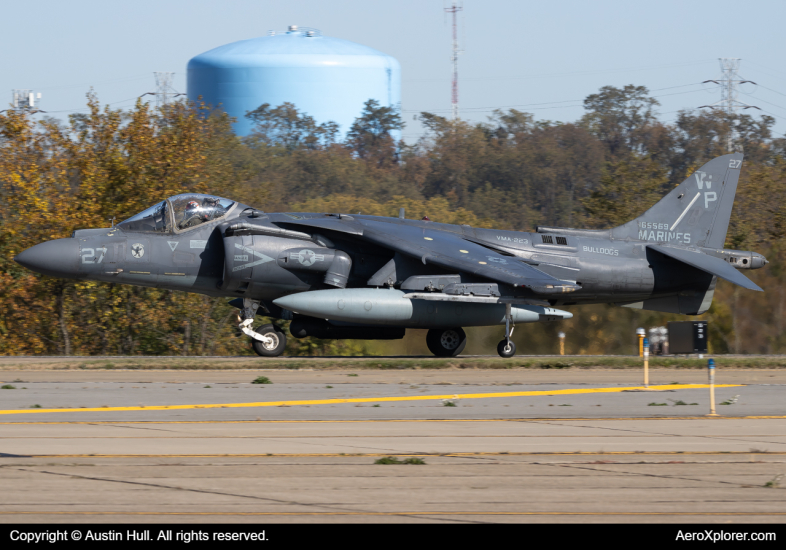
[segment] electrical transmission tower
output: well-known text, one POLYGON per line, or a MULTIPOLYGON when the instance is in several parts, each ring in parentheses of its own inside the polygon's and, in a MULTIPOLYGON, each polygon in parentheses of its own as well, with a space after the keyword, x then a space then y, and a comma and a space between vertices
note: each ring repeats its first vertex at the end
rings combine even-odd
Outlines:
MULTIPOLYGON (((722 74, 721 80, 707 80, 702 83, 712 82, 718 84, 721 88, 721 100, 713 104, 700 106, 699 108, 720 108, 728 115, 730 125, 739 108, 746 109, 752 108, 761 110, 760 108, 743 102, 738 99, 738 85, 745 83, 756 83, 742 78, 738 74, 741 58, 719 58, 722 74)), ((728 152, 733 150, 733 138, 734 131, 732 127, 727 136, 726 147, 728 152)))
POLYGON ((173 78, 175 73, 173 72, 154 72, 156 83, 156 105, 160 108, 167 104, 168 104, 170 97, 174 97, 177 93, 174 89, 172 85, 173 78))
POLYGON ((453 2, 451 8, 444 8, 445 11, 452 14, 452 56, 451 58, 453 67, 452 90, 452 117, 455 122, 458 118, 458 56, 460 52, 458 47, 457 16, 458 12, 463 10, 463 6, 453 2))
POLYGON ((160 108, 168 104, 171 98, 186 95, 185 93, 178 93, 174 88, 172 83, 175 72, 154 72, 156 83, 156 92, 148 92, 141 95, 140 98, 149 95, 156 95, 156 107, 160 108))

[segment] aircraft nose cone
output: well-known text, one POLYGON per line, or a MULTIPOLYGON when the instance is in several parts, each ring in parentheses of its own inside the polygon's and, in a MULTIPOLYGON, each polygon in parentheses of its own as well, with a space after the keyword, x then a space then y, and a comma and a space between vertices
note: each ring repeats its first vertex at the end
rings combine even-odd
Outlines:
POLYGON ((22 252, 13 259, 18 263, 29 269, 45 275, 61 278, 79 278, 79 244, 77 239, 66 238, 46 242, 36 245, 22 252))

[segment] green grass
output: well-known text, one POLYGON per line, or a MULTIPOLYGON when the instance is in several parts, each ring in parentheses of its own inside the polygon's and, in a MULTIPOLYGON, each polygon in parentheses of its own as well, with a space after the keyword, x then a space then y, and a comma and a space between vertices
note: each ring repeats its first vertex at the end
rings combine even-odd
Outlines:
POLYGON ((0 387, 0 389, 16 389, 16 387, 10 384, 5 384, 0 387))
POLYGON ((443 406, 448 407, 455 407, 457 406, 455 402, 455 401, 447 399, 445 400, 443 400, 443 406))
MULTIPOLYGON (((41 357, 40 362, 4 363, 7 367, 25 370, 38 370, 44 368, 55 370, 91 370, 106 369, 111 365, 114 370, 216 370, 267 369, 348 369, 381 370, 424 369, 435 370, 455 368, 470 369, 584 369, 602 368, 609 369, 642 369, 641 359, 636 356, 588 356, 515 357, 506 359, 495 357, 443 358, 418 358, 332 357, 328 358, 314 357, 263 358, 255 357, 193 357, 171 356, 123 357, 113 358, 111 363, 104 359, 59 360, 55 363, 41 357)), ((786 368, 786 356, 747 357, 715 355, 719 374, 725 368, 743 369, 766 368, 786 368)), ((706 370, 706 359, 676 357, 650 357, 650 368, 665 368, 683 370, 706 370)))
POLYGON ((268 377, 264 376, 258 376, 258 377, 250 383, 255 384, 272 384, 272 382, 268 377))
POLYGON ((395 457, 389 456, 378 459, 373 464, 405 464, 426 465, 425 461, 419 458, 415 457, 411 457, 404 460, 403 461, 395 457))
POLYGON ((352 377, 356 377, 359 375, 355 373, 350 373, 352 374, 347 374, 347 376, 352 377))
POLYGON ((32 404, 30 408, 42 408, 40 404, 34 404, 33 406, 32 404))
POLYGON ((764 484, 764 487, 769 488, 776 488, 780 487, 780 484, 781 480, 784 476, 784 474, 779 474, 769 481, 764 484))
POLYGON ((373 407, 380 407, 380 404, 374 404, 373 407))
POLYGON ((334 386, 328 385, 327 384, 326 389, 332 389, 333 387, 334 386))
POLYGON ((649 406, 668 406, 668 404, 666 403, 660 403, 652 402, 647 405, 649 406))
POLYGON ((669 399, 673 402, 673 406, 683 406, 698 405, 698 403, 687 403, 681 400, 677 400, 677 401, 669 399))

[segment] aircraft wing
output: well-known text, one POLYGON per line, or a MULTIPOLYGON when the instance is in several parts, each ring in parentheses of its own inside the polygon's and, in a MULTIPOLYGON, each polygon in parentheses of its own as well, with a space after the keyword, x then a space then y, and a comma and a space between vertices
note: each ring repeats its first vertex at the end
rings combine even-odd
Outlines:
POLYGON ((344 215, 330 215, 330 216, 310 218, 304 217, 293 217, 290 219, 276 221, 276 225, 284 225, 302 227, 307 227, 313 229, 326 230, 355 235, 363 235, 363 228, 352 216, 344 215))
POLYGON ((684 249, 651 244, 646 246, 660 253, 738 285, 744 288, 753 290, 762 291, 762 289, 728 263, 719 258, 705 254, 684 249))
POLYGON ((531 288, 535 292, 541 294, 556 294, 578 290, 579 286, 556 278, 522 262, 517 258, 504 255, 464 239, 459 235, 426 226, 395 224, 365 219, 357 220, 350 217, 347 224, 339 220, 315 219, 286 220, 285 224, 308 226, 317 229, 330 229, 352 234, 354 238, 394 251, 443 268, 472 274, 480 277, 515 286, 531 288))

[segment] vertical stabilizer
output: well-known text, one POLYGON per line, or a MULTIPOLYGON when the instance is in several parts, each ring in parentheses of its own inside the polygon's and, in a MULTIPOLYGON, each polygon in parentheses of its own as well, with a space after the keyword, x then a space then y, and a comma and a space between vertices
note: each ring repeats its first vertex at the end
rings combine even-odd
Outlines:
POLYGON ((742 153, 733 153, 713 159, 692 174, 682 183, 673 189, 661 200, 641 216, 612 230, 612 238, 646 241, 652 243, 723 248, 728 227, 739 178, 743 157, 742 153))

